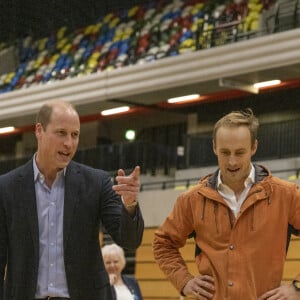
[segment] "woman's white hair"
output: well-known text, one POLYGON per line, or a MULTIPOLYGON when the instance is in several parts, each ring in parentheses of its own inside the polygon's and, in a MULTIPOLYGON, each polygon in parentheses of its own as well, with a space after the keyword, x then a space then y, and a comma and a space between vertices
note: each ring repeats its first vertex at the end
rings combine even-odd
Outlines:
POLYGON ((122 265, 122 269, 125 267, 126 263, 125 255, 124 251, 121 247, 114 243, 113 244, 109 244, 102 247, 102 252, 103 258, 104 258, 110 255, 117 255, 120 259, 122 265))

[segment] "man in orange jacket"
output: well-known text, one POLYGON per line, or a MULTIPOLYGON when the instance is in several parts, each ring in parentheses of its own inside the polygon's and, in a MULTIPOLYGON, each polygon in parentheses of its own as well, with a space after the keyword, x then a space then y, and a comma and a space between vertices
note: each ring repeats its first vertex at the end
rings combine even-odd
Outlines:
POLYGON ((154 255, 157 262, 162 270, 182 295, 193 296, 197 299, 231 300, 300 299, 300 273, 295 279, 291 285, 281 285, 283 271, 286 253, 288 227, 292 228, 293 232, 300 236, 300 191, 296 185, 272 176, 270 172, 263 166, 252 164, 251 159, 257 149, 257 131, 260 124, 251 109, 243 111, 232 112, 220 119, 215 125, 213 135, 213 150, 217 157, 219 168, 216 172, 201 179, 197 186, 179 196, 172 211, 155 234, 153 245, 154 255), (196 262, 199 272, 199 276, 193 276, 189 271, 178 249, 183 247, 191 233, 195 233, 195 242, 200 251, 196 257, 196 262))

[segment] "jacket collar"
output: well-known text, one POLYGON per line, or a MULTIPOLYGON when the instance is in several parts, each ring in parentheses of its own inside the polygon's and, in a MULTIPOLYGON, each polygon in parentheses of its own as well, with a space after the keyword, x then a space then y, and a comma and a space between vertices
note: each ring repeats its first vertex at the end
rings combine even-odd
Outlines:
MULTIPOLYGON (((271 174, 265 167, 261 165, 253 164, 255 171, 255 184, 262 181, 264 178, 271 174)), ((217 181, 219 170, 218 168, 214 173, 207 176, 202 179, 201 180, 200 182, 205 180, 206 178, 208 182, 208 185, 212 188, 216 190, 217 188, 217 181)))
MULTIPOLYGON (((255 172, 255 182, 253 186, 250 190, 247 199, 251 195, 252 200, 248 202, 248 206, 259 200, 267 198, 271 200, 270 195, 272 191, 272 188, 268 180, 263 180, 267 177, 271 177, 271 173, 263 166, 254 164, 255 172)), ((217 178, 219 170, 218 168, 214 173, 208 175, 200 180, 200 188, 199 193, 205 197, 216 201, 225 204, 225 201, 217 191, 217 178)))

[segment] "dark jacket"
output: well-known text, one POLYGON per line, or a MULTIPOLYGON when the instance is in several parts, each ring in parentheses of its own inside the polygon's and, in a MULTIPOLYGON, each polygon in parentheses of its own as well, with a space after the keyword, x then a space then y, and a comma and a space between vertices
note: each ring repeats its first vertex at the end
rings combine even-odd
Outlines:
MULTIPOLYGON (((78 300, 86 299, 93 300, 111 300, 112 298, 108 275, 105 270, 99 243, 99 226, 100 220, 116 243, 125 248, 135 249, 140 245, 144 226, 142 215, 138 207, 135 218, 133 218, 128 214, 119 197, 112 189, 112 181, 106 172, 94 169, 72 161, 66 169, 65 181, 64 217, 63 224, 64 248, 64 259, 67 282, 71 300, 78 300)), ((34 299, 37 281, 39 258, 39 233, 33 169, 33 163, 31 159, 28 163, 0 177, 0 276, 4 279, 5 267, 7 263, 5 295, 3 298, 3 280, 0 281, 0 299, 19 300, 30 300, 34 299)))
MULTIPOLYGON (((143 300, 143 299, 138 282, 137 281, 135 278, 124 275, 122 275, 122 278, 125 284, 128 288, 130 291, 133 296, 134 294, 134 300, 143 300)), ((112 285, 112 288, 113 300, 118 300, 116 296, 116 292, 114 287, 112 285)))

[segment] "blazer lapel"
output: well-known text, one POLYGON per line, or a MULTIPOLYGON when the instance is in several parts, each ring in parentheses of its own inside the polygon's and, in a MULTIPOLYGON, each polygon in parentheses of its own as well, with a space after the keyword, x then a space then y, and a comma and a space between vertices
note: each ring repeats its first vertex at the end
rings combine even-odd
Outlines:
POLYGON ((22 204, 26 213, 26 214, 30 229, 30 232, 36 253, 35 254, 38 259, 39 236, 38 229, 38 221, 36 201, 35 188, 34 182, 33 163, 31 159, 24 167, 22 171, 20 172, 16 192, 18 198, 23 198, 22 204))
POLYGON ((65 185, 64 208, 64 214, 63 227, 64 245, 64 249, 66 249, 69 236, 74 213, 76 206, 80 199, 81 195, 81 176, 79 168, 75 164, 71 162, 67 168, 65 176, 65 185))

